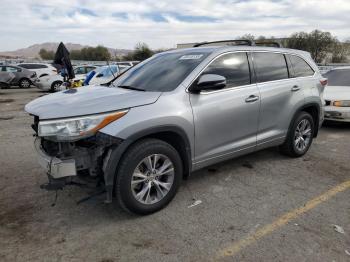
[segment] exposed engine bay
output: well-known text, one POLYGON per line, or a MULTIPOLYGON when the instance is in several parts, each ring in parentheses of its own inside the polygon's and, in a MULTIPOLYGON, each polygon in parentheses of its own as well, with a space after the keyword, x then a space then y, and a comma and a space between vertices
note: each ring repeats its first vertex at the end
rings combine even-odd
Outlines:
MULTIPOLYGON (((36 137, 35 142, 35 147, 38 152, 39 158, 39 164, 47 170, 48 179, 48 183, 41 185, 41 188, 50 191, 56 191, 62 189, 67 185, 76 185, 80 186, 93 183, 95 188, 104 188, 105 184, 105 173, 107 162, 110 156, 110 152, 120 144, 123 140, 98 132, 94 135, 74 142, 63 142, 43 137, 36 137)), ((32 127, 37 133, 37 126, 38 120, 36 116, 32 127)), ((111 192, 110 188, 107 193, 107 201, 111 200, 111 192)))

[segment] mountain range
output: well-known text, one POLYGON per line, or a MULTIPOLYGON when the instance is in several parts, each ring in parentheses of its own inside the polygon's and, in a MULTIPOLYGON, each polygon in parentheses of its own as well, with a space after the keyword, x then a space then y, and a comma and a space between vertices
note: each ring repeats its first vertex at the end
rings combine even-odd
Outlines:
MULTIPOLYGON (((26 48, 22 48, 14 51, 8 51, 0 52, 0 57, 13 58, 39 58, 39 53, 40 49, 45 49, 48 51, 56 51, 57 48, 59 44, 58 42, 45 42, 47 43, 35 44, 30 46, 26 48)), ((115 57, 116 55, 121 56, 125 55, 132 51, 132 50, 125 49, 121 49, 109 48, 107 47, 112 57, 115 57)), ((65 43, 65 47, 66 46, 68 50, 79 50, 85 47, 90 47, 86 45, 77 44, 73 43, 65 43)))

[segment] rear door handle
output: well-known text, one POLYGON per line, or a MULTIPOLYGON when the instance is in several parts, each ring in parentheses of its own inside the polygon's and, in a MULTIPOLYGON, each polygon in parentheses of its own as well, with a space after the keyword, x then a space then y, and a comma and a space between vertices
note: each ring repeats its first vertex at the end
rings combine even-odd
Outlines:
POLYGON ((300 89, 301 88, 297 85, 294 85, 291 89, 291 91, 296 92, 294 91, 299 91, 300 89))
POLYGON ((259 97, 254 95, 250 95, 249 97, 245 99, 245 102, 248 103, 254 102, 258 100, 259 98, 259 97))

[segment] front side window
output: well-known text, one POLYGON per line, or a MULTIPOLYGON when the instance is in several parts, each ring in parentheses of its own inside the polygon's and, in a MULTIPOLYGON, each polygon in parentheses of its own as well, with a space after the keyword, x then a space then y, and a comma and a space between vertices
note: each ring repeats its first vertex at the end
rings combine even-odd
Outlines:
POLYGON ((250 72, 247 54, 243 52, 238 53, 232 53, 223 55, 214 60, 201 74, 215 74, 223 76, 226 78, 226 84, 227 82, 226 88, 229 88, 239 86, 247 85, 251 83, 250 72))
POLYGON ((275 53, 261 52, 257 52, 253 54, 254 63, 257 76, 258 83, 264 82, 273 81, 277 80, 288 79, 288 71, 286 62, 285 58, 283 54, 275 53))
POLYGON ((113 86, 128 87, 140 89, 146 91, 155 91, 166 92, 171 91, 178 87, 180 84, 212 51, 200 50, 201 51, 179 52, 174 52, 159 54, 142 63, 137 65, 124 73, 114 81, 113 86))
POLYGON ((297 56, 291 54, 290 59, 294 69, 294 76, 297 77, 301 77, 310 76, 314 75, 314 71, 305 60, 297 56))

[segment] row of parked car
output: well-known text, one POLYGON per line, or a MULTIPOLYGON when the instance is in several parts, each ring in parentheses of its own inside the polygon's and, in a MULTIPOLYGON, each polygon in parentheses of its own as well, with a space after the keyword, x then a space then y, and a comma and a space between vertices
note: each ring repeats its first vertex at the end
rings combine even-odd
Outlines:
MULTIPOLYGON (((51 64, 45 63, 22 63, 15 65, 0 65, 0 87, 18 86, 21 88, 28 88, 33 85, 42 90, 54 92, 59 90, 63 82, 63 78, 60 74, 56 67, 51 64)), ((350 122, 350 66, 337 67, 322 73, 328 80, 329 89, 327 87, 324 95, 326 109, 325 118, 329 120, 350 122)), ((108 83, 125 70, 139 62, 137 61, 125 61, 109 65, 82 65, 74 67, 75 77, 74 81, 83 83, 87 77, 91 80, 84 84, 94 85, 99 85, 108 83)))
MULTIPOLYGON (((15 65, 0 65, 0 85, 4 88, 11 86, 18 86, 21 88, 28 88, 33 85, 44 91, 51 91, 53 92, 58 91, 63 82, 63 78, 58 70, 53 65, 44 63, 22 63, 15 65)), ((96 85, 108 83, 110 81, 116 76, 128 68, 136 64, 138 61, 127 61, 125 62, 120 62, 110 65, 83 65, 74 67, 75 77, 74 82, 84 81, 88 74, 92 74, 89 80, 89 84, 96 85)))

